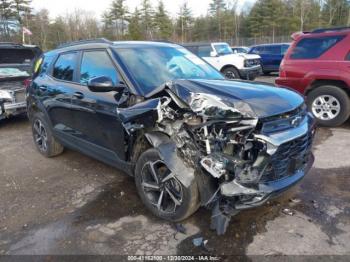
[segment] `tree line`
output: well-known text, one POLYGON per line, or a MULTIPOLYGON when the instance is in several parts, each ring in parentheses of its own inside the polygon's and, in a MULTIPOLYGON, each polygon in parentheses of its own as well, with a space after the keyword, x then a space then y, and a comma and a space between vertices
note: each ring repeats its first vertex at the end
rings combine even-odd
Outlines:
POLYGON ((53 48, 60 43, 84 39, 103 37, 113 40, 160 40, 178 42, 221 40, 233 43, 238 43, 239 39, 246 38, 261 39, 268 36, 273 42, 280 36, 285 36, 297 31, 306 31, 321 27, 344 26, 350 26, 350 0, 257 0, 249 7, 239 7, 238 0, 211 0, 207 14, 195 17, 191 9, 186 1, 180 5, 175 17, 171 16, 161 0, 153 7, 150 0, 142 0, 141 4, 133 10, 128 9, 127 0, 112 0, 108 9, 103 13, 102 17, 97 17, 92 13, 82 10, 75 10, 66 14, 50 19, 48 10, 44 9, 35 12, 31 7, 31 0, 0 0, 0 33, 1 41, 21 41, 21 27, 24 26, 32 31, 33 35, 26 38, 30 43, 39 45, 45 50, 53 48))

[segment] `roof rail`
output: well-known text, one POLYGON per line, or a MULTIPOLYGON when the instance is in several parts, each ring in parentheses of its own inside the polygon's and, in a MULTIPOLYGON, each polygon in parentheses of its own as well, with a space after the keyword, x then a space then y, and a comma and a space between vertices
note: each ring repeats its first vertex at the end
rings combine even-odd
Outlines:
POLYGON ((58 48, 63 48, 78 45, 82 44, 97 43, 101 43, 112 44, 114 43, 109 40, 104 38, 99 38, 95 39, 91 39, 81 40, 70 42, 65 43, 58 45, 57 49, 58 48))
POLYGON ((350 27, 335 27, 331 28, 322 28, 316 29, 310 32, 313 33, 321 33, 326 32, 335 31, 350 30, 350 27))

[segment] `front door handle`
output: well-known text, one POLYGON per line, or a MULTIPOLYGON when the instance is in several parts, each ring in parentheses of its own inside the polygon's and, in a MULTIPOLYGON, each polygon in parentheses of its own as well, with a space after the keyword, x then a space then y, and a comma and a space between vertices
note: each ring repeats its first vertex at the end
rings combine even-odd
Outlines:
POLYGON ((74 97, 78 99, 83 99, 84 98, 84 94, 80 92, 76 92, 73 94, 73 98, 74 97))
POLYGON ((44 92, 47 91, 48 87, 46 85, 42 85, 38 87, 40 88, 39 89, 44 92))

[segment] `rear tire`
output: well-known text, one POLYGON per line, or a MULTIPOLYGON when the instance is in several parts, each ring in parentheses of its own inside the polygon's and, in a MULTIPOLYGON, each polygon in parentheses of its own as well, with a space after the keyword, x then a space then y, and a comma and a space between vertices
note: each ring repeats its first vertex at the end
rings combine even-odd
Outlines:
POLYGON ((41 154, 48 158, 56 156, 62 153, 64 149, 64 147, 57 141, 53 135, 51 130, 47 122, 43 113, 39 112, 36 113, 32 115, 31 121, 33 137, 34 143, 41 154))
POLYGON ((320 125, 332 127, 338 126, 342 124, 349 118, 350 112, 350 100, 348 95, 345 91, 340 88, 336 86, 330 85, 325 85, 316 88, 309 93, 307 97, 307 104, 309 109, 313 114, 320 125))
POLYGON ((164 163, 161 159, 159 153, 156 149, 152 148, 141 154, 136 164, 135 173, 135 181, 138 193, 142 201, 149 210, 156 216, 169 221, 181 221, 193 214, 199 208, 199 195, 197 185, 195 179, 189 187, 185 187, 176 177, 171 177, 171 173, 164 163), (164 180, 169 174, 171 178, 164 180))

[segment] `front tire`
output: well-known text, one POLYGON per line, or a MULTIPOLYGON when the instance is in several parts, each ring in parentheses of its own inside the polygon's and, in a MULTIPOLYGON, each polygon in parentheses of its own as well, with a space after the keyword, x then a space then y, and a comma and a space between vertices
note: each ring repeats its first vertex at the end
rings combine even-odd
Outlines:
POLYGON ((51 130, 47 122, 43 113, 39 112, 36 112, 31 119, 32 131, 34 143, 41 154, 48 158, 56 156, 62 153, 64 149, 64 147, 57 141, 53 135, 51 130))
POLYGON ((231 79, 239 79, 240 77, 240 75, 238 71, 235 67, 229 67, 225 68, 222 72, 222 74, 226 77, 224 78, 231 79))
POLYGON ((349 118, 350 112, 350 102, 348 94, 343 90, 337 86, 329 85, 325 85, 316 88, 309 93, 307 97, 307 102, 309 110, 311 111, 320 125, 332 127, 338 126, 342 124, 349 118))
POLYGON ((186 187, 174 176, 161 159, 159 153, 156 149, 152 148, 141 154, 136 164, 135 173, 135 181, 138 193, 146 207, 156 216, 169 221, 181 221, 193 214, 199 208, 199 198, 198 189, 194 180, 189 187, 186 187))

